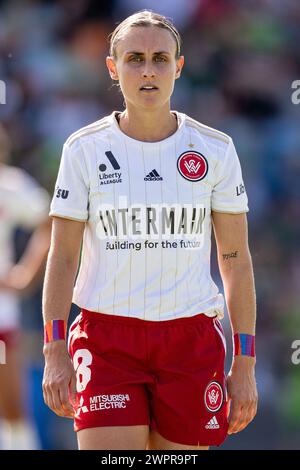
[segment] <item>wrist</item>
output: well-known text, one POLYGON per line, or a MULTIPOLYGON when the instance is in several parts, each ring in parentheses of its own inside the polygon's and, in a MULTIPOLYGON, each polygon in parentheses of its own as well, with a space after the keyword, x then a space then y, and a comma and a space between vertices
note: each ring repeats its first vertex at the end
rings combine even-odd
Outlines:
POLYGON ((255 358, 255 336, 250 334, 242 333, 235 333, 233 336, 233 356, 236 357, 241 356, 246 357, 250 357, 255 358))
POLYGON ((67 326, 67 322, 65 320, 59 319, 52 319, 54 320, 49 320, 45 323, 44 328, 44 343, 45 345, 53 342, 61 341, 61 340, 65 341, 66 337, 67 326))
POLYGON ((254 369, 256 364, 256 357, 247 356, 241 355, 235 355, 237 356, 233 356, 232 361, 231 369, 240 369, 238 368, 247 369, 254 369))
POLYGON ((63 353, 67 352, 67 348, 66 341, 64 340, 59 340, 50 342, 44 344, 43 351, 44 356, 48 358, 49 357, 59 355, 63 353))

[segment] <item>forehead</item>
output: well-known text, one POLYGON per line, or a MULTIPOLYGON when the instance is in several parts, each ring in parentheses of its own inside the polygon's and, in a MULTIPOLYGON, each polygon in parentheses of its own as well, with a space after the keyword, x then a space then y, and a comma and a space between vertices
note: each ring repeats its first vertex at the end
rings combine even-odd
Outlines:
POLYGON ((150 52, 165 51, 175 55, 176 49, 176 40, 170 31, 164 28, 154 26, 129 27, 123 34, 121 38, 118 42, 116 47, 118 56, 121 56, 131 51, 136 51, 144 53, 150 52))

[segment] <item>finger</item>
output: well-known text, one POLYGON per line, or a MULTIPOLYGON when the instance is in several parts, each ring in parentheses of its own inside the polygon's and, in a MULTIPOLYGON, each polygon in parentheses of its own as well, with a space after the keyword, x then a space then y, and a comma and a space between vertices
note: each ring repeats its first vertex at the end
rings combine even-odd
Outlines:
POLYGON ((68 389, 68 385, 63 384, 58 388, 58 393, 62 409, 65 417, 68 417, 73 418, 74 414, 74 410, 72 404, 70 403, 68 389))
POLYGON ((246 428, 249 423, 251 420, 251 409, 250 405, 244 405, 243 407, 242 405, 241 413, 238 421, 234 429, 234 433, 236 433, 240 432, 245 428, 246 428))
POLYGON ((54 413, 59 414, 55 404, 54 397, 52 391, 52 385, 46 384, 44 387, 44 392, 43 390, 44 396, 44 400, 46 404, 54 413))
POLYGON ((235 433, 240 432, 246 428, 250 423, 256 415, 257 403, 256 401, 250 401, 252 402, 245 403, 242 405, 242 409, 239 421, 235 427, 234 430, 235 433))
POLYGON ((64 385, 60 387, 59 392, 60 400, 66 417, 74 418, 74 409, 73 404, 70 399, 69 390, 69 385, 64 385))
POLYGON ((72 374, 71 379, 69 385, 69 392, 68 390, 69 395, 69 399, 73 406, 73 409, 76 405, 76 397, 77 399, 76 391, 77 393, 76 386, 76 378, 75 374, 76 373, 72 374))
POLYGON ((256 400, 251 404, 250 409, 250 416, 248 425, 252 420, 253 420, 257 413, 257 402, 256 400))
POLYGON ((248 411, 246 419, 246 424, 244 427, 248 426, 254 418, 256 416, 257 410, 257 400, 255 399, 251 401, 250 402, 248 407, 248 411))
POLYGON ((52 396, 49 384, 44 382, 43 383, 42 387, 43 389, 43 395, 45 404, 53 411, 54 411, 54 404, 52 398, 52 396))
POLYGON ((42 386, 43 394, 43 398, 46 405, 50 408, 51 408, 52 403, 50 401, 48 389, 47 385, 44 382, 42 386))
POLYGON ((231 402, 231 406, 229 418, 228 434, 233 434, 231 433, 237 432, 235 430, 239 422, 240 417, 241 413, 241 404, 236 400, 232 399, 231 402))
POLYGON ((52 408, 55 413, 60 416, 65 416, 65 413, 63 409, 61 401, 60 396, 59 390, 61 386, 61 384, 54 384, 50 389, 53 406, 53 408, 52 408))

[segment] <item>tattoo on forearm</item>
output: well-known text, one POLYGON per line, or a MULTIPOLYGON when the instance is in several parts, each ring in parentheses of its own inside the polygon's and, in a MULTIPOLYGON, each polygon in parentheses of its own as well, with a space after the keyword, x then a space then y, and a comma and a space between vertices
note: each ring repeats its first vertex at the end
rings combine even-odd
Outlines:
POLYGON ((231 258, 237 258, 238 256, 238 251, 237 251, 230 253, 221 255, 223 256, 223 260, 227 260, 231 258))

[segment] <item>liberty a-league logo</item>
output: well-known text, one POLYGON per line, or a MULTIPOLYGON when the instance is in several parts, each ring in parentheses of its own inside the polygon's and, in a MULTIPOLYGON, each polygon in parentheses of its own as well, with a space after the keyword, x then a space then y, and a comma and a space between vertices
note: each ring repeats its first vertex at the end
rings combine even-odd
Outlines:
POLYGON ((206 159, 203 155, 198 152, 194 151, 186 151, 179 156, 177 163, 177 168, 180 174, 187 180, 196 182, 204 179, 207 174, 208 170, 208 163, 206 159))
MULTIPOLYGON (((100 185, 106 184, 119 183, 123 182, 122 181, 121 176, 121 172, 117 171, 110 173, 107 172, 107 165, 103 163, 102 162, 99 166, 100 175, 99 173, 100 185)), ((115 157, 111 151, 106 151, 105 154, 111 165, 114 170, 120 170, 120 166, 115 157)))
POLYGON ((217 412, 221 407, 223 403, 224 393, 223 395, 223 390, 221 386, 218 382, 214 381, 211 381, 206 388, 204 395, 204 399, 205 405, 208 410, 213 413, 217 412))

